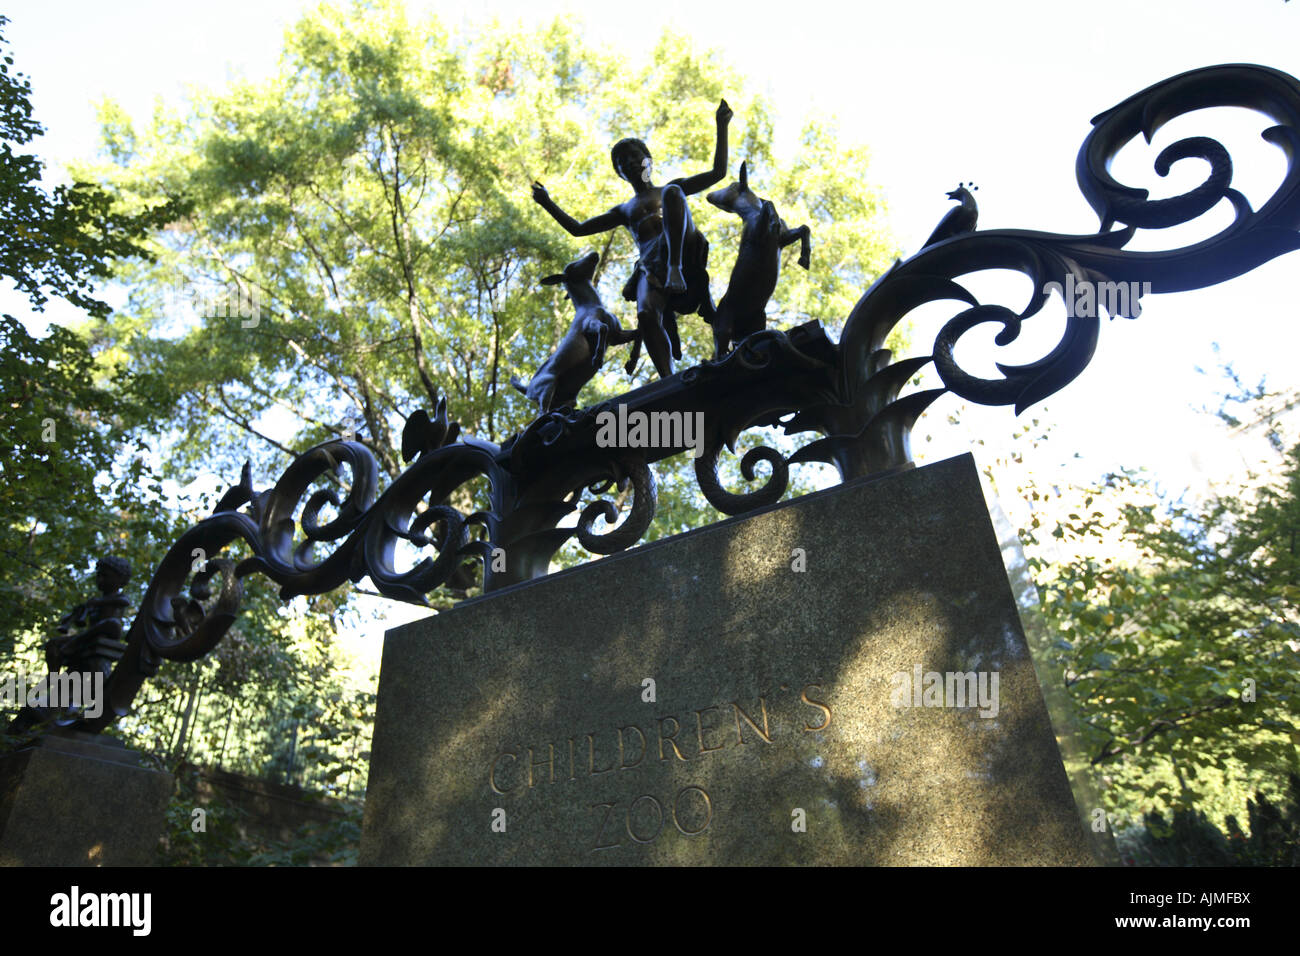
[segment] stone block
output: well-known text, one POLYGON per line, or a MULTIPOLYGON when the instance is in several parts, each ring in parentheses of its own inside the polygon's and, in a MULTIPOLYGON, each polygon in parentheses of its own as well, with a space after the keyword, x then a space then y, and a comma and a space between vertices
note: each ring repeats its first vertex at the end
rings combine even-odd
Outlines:
POLYGON ((463 603, 451 611, 388 632, 384 651, 360 860, 363 864, 580 864, 1083 865, 1095 863, 1067 780, 971 458, 964 457, 884 477, 855 481, 463 603))
POLYGON ((81 733, 49 734, 20 749, 0 756, 0 866, 139 866, 155 864, 173 782, 171 775, 142 765, 140 755, 114 740, 81 733))

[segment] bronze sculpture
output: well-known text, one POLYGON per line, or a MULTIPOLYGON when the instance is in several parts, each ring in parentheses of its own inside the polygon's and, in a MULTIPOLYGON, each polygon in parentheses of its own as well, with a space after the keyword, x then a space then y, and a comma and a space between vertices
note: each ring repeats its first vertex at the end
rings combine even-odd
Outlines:
MULTIPOLYGON (((846 317, 838 343, 817 323, 753 332, 724 356, 618 397, 627 414, 654 419, 706 410, 695 472, 701 492, 720 512, 736 516, 775 502, 787 491, 789 466, 814 461, 833 463, 844 481, 910 465, 909 432, 918 415, 948 391, 975 403, 1023 409, 1062 389, 1089 364, 1102 325, 1095 314, 1070 314, 1058 344, 1037 362, 998 365, 989 378, 962 369, 954 348, 964 333, 986 322, 999 323, 998 346, 1011 344, 1069 276, 1076 282, 1141 282, 1157 293, 1203 288, 1241 274, 1300 247, 1300 80, 1267 67, 1235 64, 1195 70, 1157 83, 1096 117, 1079 152, 1075 172, 1081 191, 1100 218, 1097 233, 1077 235, 1010 229, 974 231, 972 195, 920 251, 876 279, 846 317), (1287 174, 1257 210, 1231 185, 1232 163, 1224 147, 1207 137, 1186 137, 1161 152, 1154 165, 1162 176, 1179 158, 1200 158, 1211 168, 1203 182, 1182 195, 1157 200, 1112 178, 1109 160, 1138 135, 1149 140, 1169 119, 1212 106, 1246 107, 1274 120, 1262 136, 1285 153, 1287 174), (739 464, 744 481, 757 483, 756 464, 769 465, 767 479, 749 493, 732 493, 719 481, 718 458, 746 429, 764 426, 822 435, 789 455, 765 445, 747 451, 739 464), (896 361, 884 341, 914 308, 942 300, 961 309, 942 327, 929 354, 896 361), (1159 251, 1125 249, 1137 228, 1162 228, 1193 220, 1227 198, 1234 221, 1210 239, 1159 251), (981 301, 959 280, 985 269, 1012 269, 1028 276, 1035 291, 1020 309, 981 301), (901 393, 917 373, 933 362, 944 387, 901 393)), ((214 647, 238 614, 242 577, 260 572, 280 585, 282 597, 321 593, 367 576, 383 595, 415 603, 440 586, 464 586, 467 568, 480 567, 485 593, 547 575, 551 558, 571 537, 590 553, 611 554, 636 544, 652 522, 658 501, 652 463, 689 450, 684 446, 612 447, 599 443, 597 421, 615 402, 583 410, 552 409, 500 444, 461 435, 440 398, 433 414, 413 413, 402 436, 403 458, 413 462, 380 493, 378 461, 365 446, 349 439, 333 439, 306 451, 268 489, 255 491, 247 471, 214 511, 176 539, 150 581, 106 688, 109 707, 101 720, 81 719, 80 728, 99 732, 121 714, 162 660, 198 660, 214 647), (482 478, 489 488, 486 506, 468 513, 452 505, 459 489, 482 478), (352 475, 344 500, 315 483, 345 465, 352 475), (238 540, 253 554, 238 563, 218 557, 197 568, 193 554, 217 555, 238 540), (401 541, 429 552, 411 568, 396 558, 401 541), (629 491, 623 519, 611 496, 601 497, 613 486, 629 491), (311 547, 328 543, 331 551, 318 560, 311 547), (560 524, 576 510, 577 526, 560 524), (336 514, 321 521, 326 503, 336 514), (206 586, 219 573, 220 590, 206 586)), ((689 295, 689 259, 680 260, 689 295)), ((616 209, 607 228, 626 223, 616 209)))
POLYGON ((636 339, 636 333, 624 330, 618 321, 603 305, 591 282, 599 260, 599 253, 592 252, 564 266, 563 273, 548 276, 540 280, 543 285, 562 284, 575 309, 573 322, 554 353, 540 368, 526 387, 513 375, 510 382, 516 389, 538 403, 540 414, 546 414, 554 407, 573 407, 580 391, 602 366, 607 346, 627 343, 636 339))
POLYGON ((798 262, 806 271, 810 265, 810 230, 806 224, 791 230, 778 215, 772 202, 758 198, 748 187, 747 163, 742 162, 738 179, 728 187, 709 193, 706 198, 712 205, 735 214, 743 220, 740 245, 725 294, 718 304, 713 321, 716 360, 722 358, 733 344, 766 327, 766 306, 775 288, 780 269, 780 250, 796 241, 801 244, 798 262))
POLYGON ((696 313, 711 323, 714 311, 707 272, 708 243, 695 227, 685 198, 719 182, 726 174, 728 125, 733 115, 724 98, 716 111, 717 140, 713 167, 708 171, 672 180, 661 188, 652 183, 652 159, 646 145, 638 139, 622 139, 611 149, 611 159, 617 173, 633 187, 634 197, 604 213, 580 223, 559 207, 539 181, 532 185, 532 198, 573 236, 583 237, 625 227, 637 242, 640 258, 624 290, 624 296, 637 302, 637 333, 662 379, 673 374, 672 358, 681 358, 680 343, 675 343, 676 315, 696 313))
POLYGON ((78 605, 60 620, 58 627, 59 635, 44 645, 47 665, 52 673, 64 670, 79 672, 102 672, 107 676, 115 662, 121 658, 126 646, 122 639, 124 627, 122 619, 130 604, 121 592, 131 579, 129 562, 117 557, 104 557, 97 562, 95 583, 101 594, 78 605))
POLYGON ((76 606, 58 622, 58 634, 43 645, 49 675, 37 686, 46 699, 36 704, 31 696, 8 726, 8 733, 20 734, 42 727, 72 726, 85 717, 103 718, 103 700, 91 701, 90 694, 101 694, 115 666, 123 658, 128 646, 123 639, 125 627, 123 621, 130 604, 121 591, 130 581, 130 565, 125 559, 109 556, 97 561, 95 580, 100 594, 76 606), (59 688, 75 688, 76 706, 53 699, 60 697, 59 688), (60 672, 66 672, 64 679, 54 679, 60 672), (70 683, 66 675, 77 675, 70 683))
POLYGON ((978 219, 978 208, 972 192, 979 189, 973 184, 959 183, 958 187, 946 194, 947 198, 960 202, 959 206, 948 211, 922 246, 924 248, 953 237, 974 232, 978 219))

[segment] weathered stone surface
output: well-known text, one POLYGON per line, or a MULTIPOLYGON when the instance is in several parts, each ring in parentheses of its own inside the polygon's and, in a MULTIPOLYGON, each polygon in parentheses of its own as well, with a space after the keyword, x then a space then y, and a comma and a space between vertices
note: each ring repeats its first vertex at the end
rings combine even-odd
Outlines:
POLYGON ((84 734, 42 737, 32 746, 0 756, 0 866, 141 866, 155 863, 168 800, 172 791, 172 775, 141 766, 139 755, 115 741, 84 734))
POLYGON ((972 460, 967 456, 885 478, 851 483, 513 588, 389 632, 385 646, 361 855, 362 864, 1090 864, 1090 856, 1014 606, 972 460), (913 675, 983 671, 987 691, 998 676, 996 707, 910 706, 903 706, 899 674, 913 675), (655 700, 648 703, 645 680, 653 678, 655 700))

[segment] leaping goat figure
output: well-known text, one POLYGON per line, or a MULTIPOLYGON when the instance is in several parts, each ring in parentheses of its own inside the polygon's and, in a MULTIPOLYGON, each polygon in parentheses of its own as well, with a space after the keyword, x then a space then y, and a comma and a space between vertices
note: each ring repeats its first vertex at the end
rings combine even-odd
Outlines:
POLYGON ((707 194, 707 202, 741 217, 743 224, 740 245, 727 290, 719 304, 712 322, 715 344, 715 361, 723 357, 733 345, 766 327, 766 306, 775 288, 780 269, 780 250, 798 240, 802 244, 798 263, 807 270, 810 263, 810 230, 806 224, 790 230, 779 216, 772 202, 758 198, 748 187, 746 163, 741 164, 738 180, 727 187, 707 194))

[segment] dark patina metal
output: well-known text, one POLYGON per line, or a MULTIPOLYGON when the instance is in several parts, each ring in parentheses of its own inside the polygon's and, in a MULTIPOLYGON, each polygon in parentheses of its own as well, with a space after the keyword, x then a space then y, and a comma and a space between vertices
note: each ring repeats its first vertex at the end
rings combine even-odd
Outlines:
POLYGON ((739 216, 743 222, 739 248, 726 293, 720 301, 711 322, 714 332, 715 360, 722 358, 735 343, 766 328, 766 307, 776 285, 780 269, 780 250, 797 241, 801 244, 798 262, 806 270, 810 265, 810 230, 806 224, 791 230, 778 215, 772 202, 758 198, 748 187, 747 163, 742 162, 738 180, 727 187, 707 194, 706 198, 709 203, 739 216))
POLYGON ((634 197, 600 215, 579 223, 552 200, 542 183, 533 183, 533 198, 574 237, 583 237, 625 227, 637 242, 640 258, 624 290, 625 298, 636 301, 638 339, 629 367, 635 364, 637 346, 644 345, 661 378, 673 375, 673 360, 682 358, 676 327, 676 316, 698 312, 706 321, 711 321, 714 310, 707 271, 708 243, 695 227, 685 198, 719 182, 726 174, 729 123, 733 114, 724 99, 716 111, 716 148, 713 168, 705 172, 673 180, 661 188, 653 184, 650 152, 641 140, 623 139, 613 147, 611 156, 615 171, 633 187, 634 197))
MULTIPOLYGON (((1007 346, 1064 282, 1147 282, 1155 293, 1201 288, 1242 274, 1300 245, 1300 82, 1276 69, 1232 64, 1198 70, 1160 82, 1096 117, 1075 166, 1080 188, 1102 221, 1098 233, 1074 236, 1021 230, 977 231, 974 198, 963 186, 949 195, 960 201, 923 249, 876 280, 849 314, 837 343, 814 321, 786 332, 765 329, 757 313, 731 325, 735 349, 672 376, 672 319, 696 308, 711 320, 704 263, 684 199, 724 177, 729 109, 719 106, 715 169, 658 189, 649 180, 645 145, 626 140, 615 152, 615 164, 637 193, 629 202, 582 224, 561 211, 538 184, 533 195, 573 235, 588 235, 624 225, 635 234, 643 257, 630 284, 638 303, 638 327, 662 379, 595 408, 570 408, 608 345, 627 336, 595 312, 600 302, 575 297, 576 323, 560 349, 524 390, 539 403, 540 417, 500 446, 460 435, 443 402, 408 419, 401 446, 410 466, 379 495, 377 464, 364 444, 329 440, 299 456, 271 489, 254 492, 247 470, 214 511, 175 542, 152 579, 109 683, 109 713, 85 728, 98 730, 126 711, 141 684, 162 659, 193 660, 210 651, 238 613, 241 578, 257 571, 279 583, 283 597, 323 592, 368 575, 381 593, 419 604, 435 589, 479 583, 488 592, 547 574, 552 555, 571 537, 590 553, 607 554, 635 545, 650 525, 657 502, 652 463, 688 450, 684 440, 648 447, 609 447, 598 439, 608 414, 703 415, 703 432, 692 448, 699 487, 719 512, 736 515, 773 503, 787 490, 789 465, 815 461, 835 464, 843 480, 910 465, 909 434, 915 419, 948 390, 973 402, 1024 409, 1066 386, 1090 362, 1100 330, 1098 316, 1070 315, 1060 342, 1038 362, 998 366, 999 378, 981 378, 962 369, 953 353, 959 338, 978 324, 999 323, 998 346, 1007 346), (1263 135, 1286 152, 1288 172, 1274 195, 1257 211, 1231 185, 1231 161, 1222 145, 1203 136, 1181 140, 1159 154, 1155 169, 1163 175, 1176 159, 1197 157, 1211 164, 1205 182, 1181 196, 1158 200, 1112 179, 1107 164, 1133 137, 1150 136, 1173 117, 1214 105, 1256 108, 1275 122, 1263 135), (745 480, 755 481, 759 462, 769 466, 764 484, 744 494, 727 491, 718 477, 718 455, 748 428, 776 425, 789 434, 816 432, 821 436, 788 456, 765 446, 748 451, 740 464, 745 480), (884 345, 889 332, 915 307, 941 299, 965 304, 938 334, 931 355, 896 361, 884 345), (1224 199, 1233 204, 1235 221, 1216 236, 1183 248, 1156 252, 1124 250, 1138 228, 1162 228, 1191 220, 1224 199), (1023 309, 982 303, 956 279, 986 269, 1013 269, 1031 277, 1035 291, 1023 309), (241 539, 253 554, 239 563, 217 557, 194 574, 192 553, 215 555, 241 539), (944 387, 899 395, 914 375, 933 360, 944 387), (486 480, 488 505, 474 511, 455 506, 466 486, 486 480), (436 553, 404 571, 394 560, 400 542, 436 553), (313 484, 346 466, 351 478, 345 498, 313 484), (617 527, 618 507, 605 494, 615 488, 630 499, 617 527), (326 504, 336 511, 331 521, 318 521, 326 504), (222 583, 214 598, 207 583, 219 575, 222 583), (332 549, 319 561, 312 550, 321 544, 332 549), (576 527, 557 526, 576 510, 576 527)), ((777 278, 770 264, 748 276, 738 265, 726 298, 765 303, 777 278)), ((595 263, 588 257, 570 265, 576 282, 595 263)), ((775 231, 775 210, 767 224, 782 243, 795 231, 775 231)))
MULTIPOLYGON (((106 681, 129 647, 123 639, 125 629, 124 620, 130 604, 122 592, 130 580, 130 565, 125 559, 110 556, 99 560, 96 567, 96 585, 100 594, 75 607, 59 621, 56 635, 44 644, 46 662, 50 676, 63 672, 93 676, 106 681)), ((83 718, 75 709, 25 705, 8 727, 8 733, 20 734, 40 725, 49 728, 76 725, 83 718)))
POLYGON ((599 253, 592 252, 567 265, 562 273, 545 277, 540 281, 544 285, 562 284, 575 310, 574 320, 555 352, 538 371, 526 387, 512 376, 512 386, 538 404, 540 413, 544 415, 554 407, 573 406, 580 391, 603 365, 607 346, 632 342, 638 334, 624 330, 617 319, 602 304, 592 282, 599 260, 599 253))

